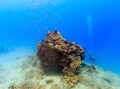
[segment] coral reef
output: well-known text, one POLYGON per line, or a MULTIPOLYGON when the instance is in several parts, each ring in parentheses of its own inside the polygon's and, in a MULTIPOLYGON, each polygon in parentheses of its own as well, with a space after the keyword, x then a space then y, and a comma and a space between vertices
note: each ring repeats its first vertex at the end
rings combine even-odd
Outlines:
POLYGON ((41 62, 41 64, 45 72, 56 71, 60 71, 64 73, 66 75, 73 75, 77 74, 77 70, 80 66, 82 63, 83 58, 84 60, 85 53, 85 49, 83 48, 79 45, 73 42, 70 42, 64 39, 60 33, 61 32, 59 32, 55 30, 56 31, 47 33, 46 38, 39 43, 38 45, 37 52, 37 56, 38 58, 41 62))
POLYGON ((37 57, 39 61, 40 59, 41 63, 41 64, 43 68, 44 72, 48 73, 53 72, 61 72, 65 75, 63 76, 67 76, 66 80, 68 84, 71 84, 69 85, 74 86, 77 82, 77 77, 76 75, 78 74, 79 68, 82 63, 83 58, 84 60, 85 53, 85 49, 83 48, 79 45, 73 42, 70 42, 64 39, 60 33, 61 32, 59 32, 55 30, 56 31, 47 33, 46 38, 41 41, 38 45, 37 52, 37 57))
POLYGON ((77 84, 78 80, 78 76, 76 75, 68 75, 70 76, 66 76, 66 79, 65 77, 67 84, 68 84, 72 87, 73 87, 77 84))

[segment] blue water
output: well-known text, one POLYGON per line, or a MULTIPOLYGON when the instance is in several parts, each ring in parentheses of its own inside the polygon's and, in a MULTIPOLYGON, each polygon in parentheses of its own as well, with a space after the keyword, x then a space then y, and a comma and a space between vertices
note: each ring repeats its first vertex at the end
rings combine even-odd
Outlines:
POLYGON ((58 29, 62 34, 64 38, 70 41, 75 41, 75 42, 80 44, 84 47, 86 48, 86 56, 92 55, 96 57, 96 61, 92 62, 87 59, 87 57, 86 57, 85 61, 94 64, 96 64, 103 68, 114 72, 120 74, 120 66, 119 61, 120 63, 120 52, 119 54, 120 46, 120 5, 119 7, 120 1, 116 0, 117 1, 109 0, 6 0, 2 1, 2 0, 0 2, 0 53, 4 53, 11 50, 12 49, 18 48, 22 46, 27 47, 32 49, 36 49, 38 42, 45 37, 45 34, 49 31, 53 31, 54 29, 58 29))

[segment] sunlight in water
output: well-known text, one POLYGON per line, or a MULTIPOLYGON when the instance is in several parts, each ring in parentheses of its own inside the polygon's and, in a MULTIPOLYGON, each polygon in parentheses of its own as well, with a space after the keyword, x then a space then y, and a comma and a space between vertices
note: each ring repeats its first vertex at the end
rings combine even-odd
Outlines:
POLYGON ((90 38, 93 34, 92 23, 92 17, 89 13, 86 17, 88 27, 88 31, 90 38))

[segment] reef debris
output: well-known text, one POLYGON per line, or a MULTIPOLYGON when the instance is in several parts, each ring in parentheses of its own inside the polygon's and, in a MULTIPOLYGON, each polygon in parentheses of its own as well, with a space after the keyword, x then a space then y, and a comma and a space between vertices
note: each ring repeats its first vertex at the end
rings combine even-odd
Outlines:
POLYGON ((47 89, 43 86, 41 86, 38 84, 34 85, 36 84, 30 84, 26 83, 24 84, 16 85, 16 84, 9 86, 8 89, 47 89))
POLYGON ((73 87, 77 84, 78 80, 78 76, 76 75, 68 75, 70 76, 66 76, 66 79, 65 77, 67 84, 68 84, 72 87, 73 87))

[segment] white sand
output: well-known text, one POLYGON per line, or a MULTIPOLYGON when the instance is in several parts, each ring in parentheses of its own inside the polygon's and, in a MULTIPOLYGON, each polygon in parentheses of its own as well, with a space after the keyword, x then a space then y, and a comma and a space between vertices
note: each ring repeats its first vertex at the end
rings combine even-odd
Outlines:
POLYGON ((26 56, 32 55, 35 53, 29 49, 25 48, 26 47, 22 47, 20 48, 19 48, 8 53, 0 55, 0 89, 8 89, 8 87, 11 83, 16 81, 19 80, 21 80, 22 73, 19 73, 20 70, 21 72, 21 68, 16 66, 20 65, 18 64, 21 63, 22 59, 25 59, 26 56), (15 79, 17 78, 17 80, 15 79))
MULTIPOLYGON (((79 77, 80 79, 76 85, 76 86, 72 88, 64 82, 61 76, 62 75, 45 75, 42 70, 41 66, 39 65, 40 63, 41 62, 37 61, 35 57, 31 56, 32 55, 36 55, 30 50, 25 48, 21 48, 21 49, 16 50, 10 53, 0 56, 0 89, 11 89, 7 87, 9 87, 13 85, 17 85, 19 86, 23 84, 27 84, 36 86, 41 86, 43 87, 39 89, 41 89, 77 89, 120 89, 120 76, 117 75, 111 72, 107 71, 104 70, 96 66, 95 65, 95 70, 91 68, 87 67, 82 68, 80 75, 82 77, 79 77), (2 61, 3 59, 5 60, 3 65, 2 61), (53 86, 55 86, 56 84, 57 88, 51 86, 55 85, 53 86)), ((14 88, 17 89, 26 89, 24 88, 14 88)), ((37 89, 39 88, 30 88, 33 89, 37 89)))

